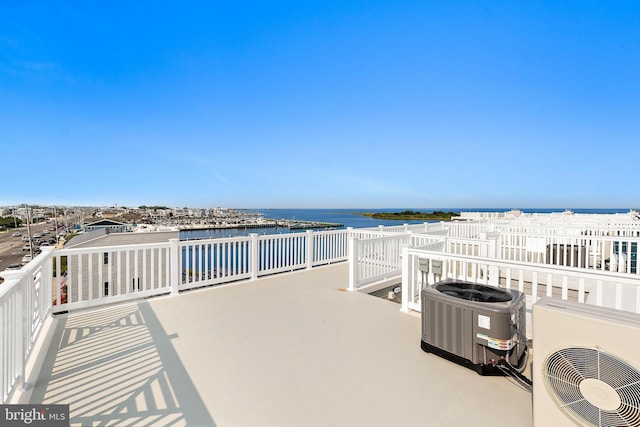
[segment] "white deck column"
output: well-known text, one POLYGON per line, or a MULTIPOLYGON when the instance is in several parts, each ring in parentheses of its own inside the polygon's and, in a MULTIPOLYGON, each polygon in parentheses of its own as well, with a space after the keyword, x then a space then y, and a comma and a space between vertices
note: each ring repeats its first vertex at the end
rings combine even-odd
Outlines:
POLYGON ((411 290, 410 283, 410 267, 411 265, 409 253, 409 245, 403 245, 401 249, 402 257, 401 261, 402 269, 402 298, 401 311, 405 312, 409 312, 409 301, 411 290))
MULTIPOLYGON (((170 265, 171 283, 170 283, 172 295, 179 295, 180 273, 181 268, 179 252, 178 239, 169 239, 170 245, 170 265)), ((128 282, 124 285, 128 286, 128 282)))
POLYGON ((259 258, 258 233, 252 233, 249 235, 251 239, 250 243, 249 268, 251 274, 251 280, 254 280, 258 278, 259 262, 259 258))
POLYGON ((357 288, 358 256, 357 249, 357 240, 353 235, 349 235, 348 242, 349 240, 348 253, 349 275, 349 280, 348 291, 355 291, 357 288))
MULTIPOLYGON (((314 236, 313 235, 313 230, 306 230, 306 267, 307 269, 311 269, 313 265, 314 252, 313 251, 314 248, 313 243, 314 236)), ((326 241, 324 243, 326 246, 326 241)))

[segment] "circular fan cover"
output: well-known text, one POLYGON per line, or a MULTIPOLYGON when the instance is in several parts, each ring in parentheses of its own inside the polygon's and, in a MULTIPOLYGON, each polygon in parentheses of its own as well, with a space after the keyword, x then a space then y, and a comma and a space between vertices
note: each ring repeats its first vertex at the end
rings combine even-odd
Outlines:
POLYGON ((442 293, 453 297, 470 301, 489 302, 506 302, 511 300, 512 298, 511 294, 503 290, 497 288, 479 284, 451 282, 452 283, 442 283, 435 286, 438 291, 442 293))
POLYGON ((580 425, 603 427, 616 426, 640 426, 640 371, 618 358, 599 349, 574 347, 560 350, 553 353, 547 358, 542 368, 545 387, 559 408, 580 425))

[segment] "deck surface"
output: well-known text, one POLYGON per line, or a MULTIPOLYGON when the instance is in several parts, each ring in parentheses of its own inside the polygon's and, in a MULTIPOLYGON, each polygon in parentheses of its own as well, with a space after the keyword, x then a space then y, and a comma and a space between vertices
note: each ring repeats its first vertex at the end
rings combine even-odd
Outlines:
POLYGON ((54 325, 55 335, 30 402, 70 404, 73 425, 305 426, 532 426, 531 394, 506 377, 485 377, 420 350, 420 315, 402 313, 396 304, 358 292, 347 292, 347 263, 277 275, 242 284, 207 289, 57 317, 54 325))

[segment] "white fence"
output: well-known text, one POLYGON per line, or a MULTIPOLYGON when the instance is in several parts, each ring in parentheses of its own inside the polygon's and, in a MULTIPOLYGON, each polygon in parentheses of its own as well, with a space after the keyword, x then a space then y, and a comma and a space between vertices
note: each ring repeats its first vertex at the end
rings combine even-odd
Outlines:
POLYGON ((329 231, 257 236, 257 234, 243 237, 189 241, 176 243, 180 259, 178 263, 180 289, 186 289, 250 279, 272 274, 317 266, 346 260, 348 239, 346 229, 329 231))
POLYGON ((509 261, 479 256, 450 254, 440 251, 405 247, 403 255, 402 284, 403 296, 402 309, 420 311, 420 293, 422 286, 446 279, 469 281, 518 290, 526 294, 531 304, 542 296, 554 296, 560 298, 608 306, 612 308, 640 313, 640 281, 634 276, 622 273, 594 271, 571 267, 509 261), (434 261, 438 265, 434 274, 434 261))
POLYGON ((493 227, 486 224, 462 228, 452 225, 447 238, 446 252, 464 255, 477 255, 494 257, 506 260, 575 267, 604 271, 619 272, 634 275, 640 275, 640 269, 637 263, 638 248, 640 247, 639 231, 624 233, 612 230, 607 236, 583 232, 575 234, 563 234, 551 233, 549 229, 545 229, 546 234, 539 234, 539 227, 531 227, 527 232, 521 227, 509 227, 511 231, 490 231, 493 227))
POLYGON ((2 389, 2 402, 6 402, 8 397, 26 376, 26 363, 32 352, 37 338, 50 311, 51 305, 51 281, 46 279, 51 277, 51 262, 44 262, 50 259, 51 248, 43 248, 43 253, 36 257, 29 265, 18 271, 9 271, 3 272, 4 282, 0 288, 0 385, 2 389))
POLYGON ((357 290, 378 282, 401 277, 401 255, 403 246, 415 246, 419 247, 435 243, 440 247, 444 248, 444 238, 434 235, 408 233, 400 234, 389 234, 381 231, 378 236, 367 234, 367 238, 363 238, 361 233, 351 233, 349 241, 349 290, 357 290))
POLYGON ((640 270, 637 264, 637 254, 640 243, 640 237, 581 236, 541 235, 522 233, 501 233, 499 243, 498 253, 500 258, 508 260, 576 267, 595 270, 618 272, 635 275, 640 275, 640 270))
POLYGON ((640 215, 634 214, 595 215, 581 214, 571 215, 553 214, 534 214, 517 218, 495 217, 477 218, 473 221, 455 221, 447 224, 450 237, 476 237, 481 232, 499 231, 505 233, 519 233, 568 236, 605 236, 640 237, 640 215))
POLYGON ((170 243, 144 244, 89 248, 62 249, 52 252, 55 275, 53 279, 53 313, 140 298, 171 292, 171 284, 172 259, 170 243))
POLYGON ((54 312, 58 312, 169 293, 175 294, 182 290, 252 279, 266 275, 306 268, 347 260, 347 230, 322 231, 260 236, 256 234, 230 238, 181 241, 173 239, 165 243, 128 245, 109 247, 66 249, 57 250, 54 254, 55 271, 67 272, 65 276, 59 274, 54 280, 54 312))

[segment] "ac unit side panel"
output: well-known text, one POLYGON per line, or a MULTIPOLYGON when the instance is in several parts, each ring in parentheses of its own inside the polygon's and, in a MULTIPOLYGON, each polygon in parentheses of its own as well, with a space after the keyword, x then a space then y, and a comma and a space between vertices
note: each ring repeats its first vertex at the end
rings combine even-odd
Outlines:
POLYGON ((422 318, 423 328, 423 341, 429 344, 449 352, 466 358, 470 358, 470 347, 467 343, 471 332, 470 316, 463 308, 434 299, 428 299, 423 304, 423 314, 422 318))
MULTIPOLYGON (((593 353, 602 353, 603 358, 618 359, 622 364, 631 366, 635 371, 640 368, 640 315, 606 308, 558 300, 545 297, 533 306, 533 360, 532 364, 533 392, 533 421, 535 427, 549 426, 568 427, 576 424, 602 426, 609 424, 580 422, 580 417, 588 415, 588 411, 593 411, 593 406, 582 392, 596 396, 604 395, 600 408, 600 403, 594 404, 600 409, 617 400, 616 393, 625 393, 621 388, 618 392, 604 383, 611 383, 615 386, 617 379, 600 368, 592 357, 593 353), (561 403, 553 384, 563 382, 553 377, 557 371, 549 371, 549 366, 557 362, 559 371, 575 378, 574 390, 577 396, 571 403, 561 403), (585 378, 585 373, 596 372, 602 382, 589 385, 585 378), (579 355, 578 362, 566 359, 566 355, 571 352, 575 352, 579 355), (576 369, 572 369, 572 364, 581 366, 576 369)), ((640 425, 640 408, 629 410, 631 418, 624 421, 621 425, 640 425)), ((607 416, 607 410, 601 413, 607 416)))

